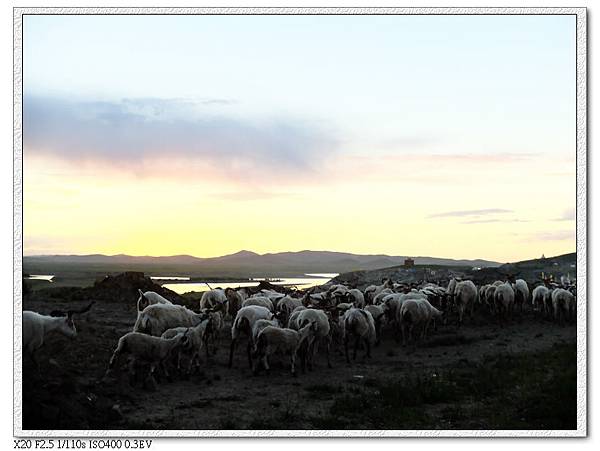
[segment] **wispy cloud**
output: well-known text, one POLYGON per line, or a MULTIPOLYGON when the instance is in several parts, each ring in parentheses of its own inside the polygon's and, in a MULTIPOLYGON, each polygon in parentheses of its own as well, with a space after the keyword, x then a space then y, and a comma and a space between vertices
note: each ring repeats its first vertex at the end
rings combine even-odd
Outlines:
POLYGON ((237 191, 235 192, 231 192, 217 193, 213 194, 213 197, 223 200, 232 201, 256 201, 272 199, 277 198, 288 198, 297 196, 295 193, 282 193, 274 192, 252 191, 237 191))
POLYGON ((496 208, 490 209, 468 210, 451 211, 439 213, 432 214, 427 217, 429 218, 452 217, 458 217, 481 216, 499 214, 507 213, 511 213, 514 211, 512 210, 496 208))
POLYGON ((564 210, 563 214, 559 217, 552 220, 556 221, 574 221, 576 218, 576 212, 575 208, 571 208, 564 210))
POLYGON ((494 223, 525 223, 530 222, 529 220, 515 219, 499 219, 495 218, 497 219, 479 219, 464 221, 461 222, 461 224, 473 224, 494 223))
POLYGON ((544 232, 540 232, 529 235, 526 238, 526 240, 533 239, 539 241, 554 241, 575 240, 576 234, 574 229, 572 230, 565 230, 544 232))
MULTIPOLYGON (((194 160, 233 176, 250 178, 258 174, 276 177, 291 173, 300 174, 318 169, 321 162, 334 154, 339 146, 335 134, 307 120, 293 118, 279 117, 275 119, 253 120, 209 112, 196 106, 198 102, 184 99, 127 99, 117 102, 73 102, 62 99, 24 96, 24 145, 26 153, 49 155, 70 161, 93 160, 120 167, 137 168, 154 159, 161 159, 167 171, 170 159, 194 160)), ((226 104, 229 99, 200 99, 203 105, 226 104)))

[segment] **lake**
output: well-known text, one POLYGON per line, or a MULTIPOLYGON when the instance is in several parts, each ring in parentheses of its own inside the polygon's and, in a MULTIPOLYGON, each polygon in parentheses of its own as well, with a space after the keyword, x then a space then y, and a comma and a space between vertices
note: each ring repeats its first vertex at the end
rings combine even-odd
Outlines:
MULTIPOLYGON (((337 276, 337 273, 323 273, 319 274, 304 274, 309 277, 300 277, 290 278, 286 277, 269 279, 273 285, 295 285, 302 288, 309 288, 313 286, 324 284, 332 278, 337 276)), ((185 282, 183 283, 168 283, 162 284, 162 286, 179 294, 181 294, 192 291, 199 292, 207 291, 210 289, 205 282, 185 282)), ((227 288, 231 288, 256 286, 261 281, 266 278, 252 278, 251 281, 227 282, 212 282, 208 281, 208 285, 213 289, 219 287, 223 289, 227 288)))
POLYGON ((54 277, 54 275, 29 275, 29 276, 25 278, 28 280, 43 280, 51 282, 54 277))

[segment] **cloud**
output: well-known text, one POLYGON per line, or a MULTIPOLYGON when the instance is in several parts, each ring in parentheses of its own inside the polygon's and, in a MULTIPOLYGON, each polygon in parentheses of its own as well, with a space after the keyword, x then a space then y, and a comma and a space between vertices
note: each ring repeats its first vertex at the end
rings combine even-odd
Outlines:
MULTIPOLYGON (((284 117, 262 120, 254 120, 219 114, 203 109, 202 105, 227 104, 228 99, 203 99, 196 101, 181 99, 158 99, 154 98, 126 99, 116 102, 97 101, 77 102, 54 98, 24 96, 23 140, 26 153, 49 155, 73 162, 89 160, 120 167, 139 169, 149 162, 160 160, 167 173, 170 160, 178 159, 196 163, 196 167, 208 167, 226 174, 251 177, 257 174, 277 177, 314 171, 320 167, 320 163, 335 154, 339 143, 333 133, 309 121, 284 117)), ((194 163, 184 166, 194 168, 194 163)))
POLYGON ((576 234, 575 229, 571 230, 566 230, 545 232, 541 232, 533 234, 527 237, 527 240, 534 239, 540 241, 552 241, 575 240, 576 234))
POLYGON ((564 210, 563 214, 559 217, 552 220, 556 221, 574 221, 576 218, 576 212, 575 208, 571 208, 564 210))
POLYGON ((513 210, 502 209, 498 208, 491 209, 470 210, 452 211, 433 214, 428 216, 428 218, 451 217, 456 217, 481 216, 497 214, 508 213, 512 213, 513 210))
POLYGON ((515 219, 477 219, 475 220, 463 221, 460 223, 465 224, 472 224, 493 223, 523 223, 530 222, 529 220, 515 219))
POLYGON ((232 201, 255 201, 266 200, 276 198, 290 198, 298 195, 294 193, 280 193, 274 192, 252 191, 237 191, 235 192, 229 192, 219 193, 213 194, 213 197, 223 200, 232 201))

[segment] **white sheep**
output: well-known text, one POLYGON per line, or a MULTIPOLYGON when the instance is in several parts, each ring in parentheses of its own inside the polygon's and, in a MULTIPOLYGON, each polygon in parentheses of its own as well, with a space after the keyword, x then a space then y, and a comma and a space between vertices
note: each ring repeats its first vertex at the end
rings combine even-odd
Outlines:
POLYGON ((211 289, 211 290, 203 292, 200 302, 200 309, 222 309, 222 311, 227 311, 227 305, 228 299, 223 289, 211 289))
POLYGON ((387 288, 394 290, 394 284, 391 279, 382 279, 382 285, 371 285, 364 289, 364 294, 365 304, 369 304, 373 303, 373 298, 383 290, 387 288))
POLYGON ((35 355, 37 350, 43 346, 48 336, 57 333, 73 339, 77 334, 77 330, 73 318, 74 315, 84 313, 90 310, 94 302, 92 302, 86 307, 79 310, 70 310, 66 312, 57 311, 53 312, 53 316, 43 315, 33 311, 23 311, 22 316, 22 333, 23 349, 28 354, 39 372, 39 365, 35 355))
POLYGON ((206 335, 206 351, 208 356, 209 350, 209 346, 212 342, 213 350, 212 354, 215 355, 222 335, 222 332, 225 326, 225 322, 221 311, 207 311, 208 315, 211 320, 211 324, 209 329, 206 335))
POLYGON ((232 338, 230 349, 229 362, 228 366, 232 368, 234 350, 241 333, 243 333, 248 337, 247 354, 250 368, 252 365, 251 351, 253 344, 252 333, 252 329, 256 321, 263 319, 272 320, 273 316, 272 312, 267 308, 255 305, 251 305, 240 308, 232 324, 231 332, 232 338))
POLYGON ((535 287, 533 291, 531 300, 533 308, 545 314, 546 312, 546 306, 544 301, 545 297, 549 290, 545 285, 540 285, 535 287))
POLYGON ((235 318, 237 312, 241 307, 244 299, 247 298, 247 295, 244 297, 241 290, 237 291, 232 288, 226 288, 224 292, 227 299, 227 313, 231 318, 235 318))
POLYGON ((170 301, 159 294, 153 291, 149 291, 143 292, 138 288, 139 297, 137 303, 137 308, 138 312, 143 311, 147 306, 157 304, 172 304, 170 301))
POLYGON ((413 331, 415 327, 421 327, 421 332, 420 337, 422 341, 426 336, 429 325, 432 320, 442 317, 442 312, 435 308, 425 299, 406 299, 402 304, 399 311, 397 311, 397 321, 400 325, 402 333, 403 344, 405 347, 407 343, 406 336, 408 335, 410 341, 414 342, 413 331))
POLYGON ((260 332, 266 327, 271 326, 276 327, 280 327, 280 323, 278 319, 275 318, 271 320, 264 319, 260 319, 255 322, 252 327, 252 339, 254 344, 256 344, 256 340, 260 332))
POLYGON ((565 320, 572 320, 574 316, 575 306, 575 296, 569 291, 562 288, 556 288, 551 294, 554 313, 554 319, 561 324, 563 324, 565 320))
POLYGON ((484 304, 486 301, 485 294, 487 290, 490 286, 489 284, 485 284, 480 286, 478 291, 478 300, 480 304, 484 304))
POLYGON ((317 327, 316 323, 309 323, 298 331, 287 328, 281 328, 274 326, 267 326, 260 331, 256 340, 255 351, 255 355, 258 359, 254 369, 254 374, 258 373, 261 362, 267 373, 270 369, 268 362, 268 357, 276 352, 278 352, 289 355, 290 359, 292 376, 296 376, 295 364, 297 355, 300 348, 310 335, 315 333, 317 327))
POLYGON ((299 328, 298 322, 297 322, 300 312, 307 309, 307 307, 301 306, 297 306, 291 313, 287 321, 287 323, 282 323, 285 327, 290 328, 296 330, 300 329, 299 328))
POLYGON ((130 370, 138 363, 144 363, 150 365, 149 371, 146 377, 153 377, 156 367, 160 366, 167 377, 170 378, 165 362, 175 351, 181 347, 188 346, 189 342, 188 333, 178 334, 171 338, 167 339, 136 332, 130 332, 120 338, 116 348, 109 362, 109 366, 106 375, 110 374, 114 367, 119 357, 124 354, 132 356, 133 360, 130 370))
POLYGON ((501 321, 504 317, 506 315, 511 313, 514 303, 514 291, 510 283, 507 282, 497 286, 494 294, 495 306, 501 321))
POLYGON ((250 297, 243 301, 242 307, 251 306, 259 306, 264 307, 268 309, 272 312, 275 311, 273 303, 268 297, 255 295, 255 296, 250 297))
MULTIPOLYGON (((207 361, 208 359, 208 336, 212 329, 213 321, 212 317, 209 316, 198 324, 197 326, 189 328, 185 327, 179 327, 168 329, 161 336, 161 338, 166 339, 172 338, 179 334, 183 335, 187 334, 189 341, 189 347, 191 350, 191 354, 189 357, 189 365, 187 370, 187 374, 191 374, 192 368, 195 363, 199 364, 200 360, 200 353, 203 347, 205 348, 207 361)), ((177 369, 180 370, 180 362, 181 352, 177 352, 177 369)))
POLYGON ((515 298, 514 305, 519 305, 521 313, 523 309, 523 305, 527 303, 529 299, 529 295, 530 291, 528 286, 525 280, 521 279, 517 279, 512 285, 513 289, 515 293, 515 298))
POLYGON ((375 304, 376 305, 382 303, 383 299, 387 296, 391 294, 394 294, 393 290, 389 288, 386 288, 380 291, 371 298, 371 304, 375 304))
POLYGON ((489 309, 490 313, 493 313, 495 309, 495 293, 497 286, 493 284, 489 284, 491 285, 488 285, 485 291, 484 299, 489 309))
POLYGON ((456 278, 452 277, 449 282, 446 291, 447 296, 450 300, 451 305, 452 304, 454 300, 456 284, 458 282, 456 278))
POLYGON ((366 350, 366 357, 371 357, 371 346, 375 344, 376 338, 375 322, 372 316, 368 311, 356 308, 351 308, 345 312, 342 321, 342 335, 344 343, 345 355, 347 363, 350 363, 348 348, 348 343, 351 337, 354 337, 353 359, 355 361, 358 347, 361 341, 365 344, 366 350))
POLYGON ((205 318, 206 314, 197 314, 183 306, 170 304, 153 304, 145 308, 138 316, 133 329, 134 332, 140 332, 159 337, 168 329, 181 326, 188 327, 196 326, 201 320, 205 318))
POLYGON ((349 289, 343 297, 346 302, 351 303, 357 308, 361 308, 361 309, 365 307, 365 301, 363 293, 359 290, 354 288, 355 289, 349 289))
POLYGON ((308 291, 302 299, 294 298, 290 296, 286 296, 280 299, 277 305, 276 310, 279 318, 282 324, 287 325, 289 317, 294 309, 298 307, 303 306, 303 300, 307 300, 309 295, 308 291))
POLYGON ((374 322, 375 322, 376 340, 375 344, 378 345, 381 339, 381 328, 386 316, 384 307, 381 305, 368 305, 364 307, 364 310, 369 312, 373 318, 374 322))
POLYGON ((408 299, 426 299, 426 296, 422 294, 408 292, 410 293, 394 293, 385 296, 380 304, 384 310, 388 323, 398 331, 400 327, 400 323, 397 320, 397 313, 400 309, 404 301, 408 299))
POLYGON ((311 309, 300 310, 296 321, 300 329, 308 323, 314 322, 317 323, 316 331, 311 337, 308 348, 307 357, 307 361, 310 369, 312 369, 312 364, 316 353, 320 345, 325 345, 326 349, 326 355, 328 368, 331 368, 330 357, 330 350, 331 342, 329 317, 321 310, 311 309))
POLYGON ((458 326, 461 327, 463 320, 464 313, 470 306, 470 315, 472 318, 474 305, 477 299, 478 293, 476 286, 471 280, 467 280, 456 283, 454 294, 455 294, 455 302, 458 312, 458 326))

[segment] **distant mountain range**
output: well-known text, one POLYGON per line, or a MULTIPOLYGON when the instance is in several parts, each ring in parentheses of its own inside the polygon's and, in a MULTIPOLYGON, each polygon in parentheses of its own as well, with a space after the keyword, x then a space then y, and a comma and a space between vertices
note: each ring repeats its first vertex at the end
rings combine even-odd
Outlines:
MULTIPOLYGON (((148 256, 110 255, 95 254, 89 255, 45 255, 24 257, 24 269, 49 268, 55 266, 103 268, 113 266, 119 269, 150 271, 155 267, 165 271, 171 268, 181 271, 191 271, 195 273, 210 273, 237 274, 246 273, 250 276, 258 274, 329 272, 341 273, 346 271, 378 269, 393 266, 402 265, 408 256, 391 256, 382 254, 370 255, 361 255, 349 253, 324 251, 311 251, 287 252, 260 254, 245 250, 236 253, 219 257, 201 258, 188 255, 163 256, 157 257, 148 256)), ((474 260, 411 256, 416 265, 427 265, 497 267, 502 263, 479 259, 474 260)))

